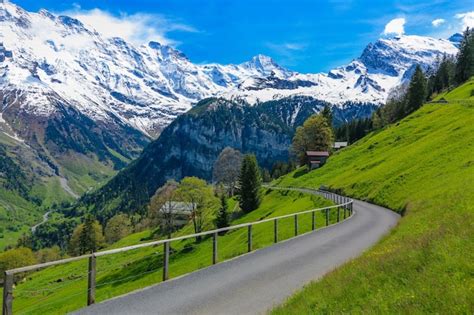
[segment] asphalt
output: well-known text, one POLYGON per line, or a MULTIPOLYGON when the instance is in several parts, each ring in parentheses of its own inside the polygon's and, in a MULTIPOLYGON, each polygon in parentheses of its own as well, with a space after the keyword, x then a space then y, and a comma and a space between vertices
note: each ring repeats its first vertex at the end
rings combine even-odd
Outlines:
POLYGON ((190 274, 82 309, 76 314, 261 314, 284 301, 296 291, 311 281, 320 278, 338 266, 359 255, 374 244, 396 224, 400 217, 392 211, 366 202, 354 200, 354 213, 352 217, 338 224, 312 232, 219 264, 194 272, 190 274))

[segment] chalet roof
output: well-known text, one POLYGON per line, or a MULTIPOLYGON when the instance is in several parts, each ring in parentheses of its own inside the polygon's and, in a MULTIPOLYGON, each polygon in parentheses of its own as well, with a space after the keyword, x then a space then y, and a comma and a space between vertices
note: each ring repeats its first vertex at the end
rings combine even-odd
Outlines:
POLYGON ((348 142, 335 142, 333 147, 335 148, 339 148, 348 146, 348 142))
POLYGON ((329 152, 325 151, 307 151, 306 154, 306 156, 315 157, 329 157, 329 152))
POLYGON ((175 201, 170 201, 172 202, 167 202, 162 206, 163 207, 159 210, 163 212, 180 213, 189 213, 193 211, 193 205, 190 203, 175 201))

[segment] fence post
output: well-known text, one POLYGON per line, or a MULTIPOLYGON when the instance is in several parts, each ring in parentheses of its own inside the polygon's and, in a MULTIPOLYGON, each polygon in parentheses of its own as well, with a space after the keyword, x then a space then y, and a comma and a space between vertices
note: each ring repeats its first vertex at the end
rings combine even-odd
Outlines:
POLYGON ((344 207, 344 217, 343 215, 344 221, 346 219, 347 205, 348 207, 347 203, 344 207))
POLYGON ((315 211, 313 211, 312 214, 312 229, 314 232, 315 228, 315 211))
POLYGON ((167 241, 163 243, 164 247, 163 266, 163 281, 164 281, 168 280, 169 276, 169 259, 170 245, 168 241, 167 241))
POLYGON ((326 226, 330 225, 329 224, 329 210, 331 209, 326 209, 326 226))
POLYGON ((13 301, 13 279, 14 275, 6 272, 4 274, 4 278, 3 299, 3 315, 12 315, 13 313, 12 307, 13 301))
POLYGON ((278 219, 275 219, 274 222, 274 243, 277 243, 278 241, 278 219))
POLYGON ((216 264, 218 260, 217 243, 218 234, 216 231, 213 235, 213 254, 212 263, 215 264, 216 264))
POLYGON ((295 227, 294 225, 295 231, 295 236, 299 235, 298 234, 298 217, 297 213, 294 217, 294 223, 295 227))
POLYGON ((340 220, 340 207, 338 207, 337 210, 337 221, 339 224, 340 220))
POLYGON ((89 258, 88 271, 88 290, 87 301, 87 305, 91 305, 95 303, 96 280, 96 257, 93 252, 92 254, 89 258))
POLYGON ((248 252, 251 252, 252 250, 252 225, 248 225, 248 252))

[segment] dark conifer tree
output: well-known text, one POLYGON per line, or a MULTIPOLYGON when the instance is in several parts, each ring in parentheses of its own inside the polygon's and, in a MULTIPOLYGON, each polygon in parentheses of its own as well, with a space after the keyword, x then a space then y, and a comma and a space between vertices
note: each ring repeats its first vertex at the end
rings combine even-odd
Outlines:
POLYGON ((467 28, 463 34, 463 38, 461 42, 456 64, 455 73, 454 77, 457 84, 460 84, 464 82, 474 75, 474 30, 467 28))
POLYGON ((91 215, 87 215, 84 222, 84 226, 81 232, 79 240, 79 254, 83 254, 96 251, 97 250, 97 246, 96 235, 94 228, 95 218, 91 215))
POLYGON ((255 155, 245 155, 242 164, 241 173, 239 178, 240 192, 240 206, 243 211, 247 213, 256 209, 259 207, 261 200, 261 179, 260 172, 257 161, 255 155))
POLYGON ((321 115, 327 120, 329 126, 332 126, 333 120, 333 114, 330 106, 329 105, 325 105, 324 109, 321 111, 321 115))
POLYGON ((222 228, 227 227, 230 225, 230 221, 229 217, 227 199, 225 195, 226 194, 222 194, 220 198, 221 205, 218 211, 215 223, 217 228, 222 228))
POLYGON ((427 87, 426 78, 420 66, 417 65, 414 73, 409 85, 405 107, 405 116, 415 111, 421 107, 426 99, 427 87))

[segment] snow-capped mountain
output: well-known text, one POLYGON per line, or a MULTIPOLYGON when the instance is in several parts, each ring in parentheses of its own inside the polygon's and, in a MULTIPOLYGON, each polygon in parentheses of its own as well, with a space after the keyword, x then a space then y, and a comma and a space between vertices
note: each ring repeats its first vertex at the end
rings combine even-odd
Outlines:
POLYGON ((48 116, 58 110, 52 99, 60 100, 93 120, 106 121, 118 120, 150 136, 154 136, 178 115, 190 109, 193 104, 206 97, 219 96, 244 99, 251 103, 295 95, 310 96, 336 104, 340 104, 346 101, 378 103, 384 102, 389 90, 407 78, 406 72, 417 62, 426 66, 432 64, 437 56, 444 53, 455 54, 458 49, 449 41, 417 36, 406 36, 390 39, 382 39, 368 46, 360 57, 346 66, 337 68, 326 74, 301 74, 285 69, 266 56, 258 55, 248 62, 237 65, 221 65, 217 64, 195 65, 182 53, 173 48, 153 42, 137 47, 119 38, 104 38, 97 32, 71 17, 54 15, 45 10, 32 14, 6 0, 0 4, 0 41, 6 51, 11 52, 0 64, 0 88, 4 91, 15 91, 15 99, 21 100, 22 109, 33 115, 48 116))
MULTIPOLYGON (((204 98, 219 97, 230 100, 232 104, 253 104, 294 97, 295 101, 311 98, 318 104, 329 103, 337 106, 336 116, 344 117, 344 110, 351 111, 350 116, 367 115, 373 106, 384 102, 392 89, 409 78, 415 63, 429 68, 441 54, 456 54, 457 36, 447 40, 416 36, 405 36, 383 39, 367 46, 361 56, 347 65, 320 74, 302 74, 283 68, 268 56, 258 55, 247 62, 234 65, 206 64, 194 64, 181 52, 171 47, 153 41, 138 47, 120 38, 107 38, 75 18, 53 14, 43 9, 36 13, 29 12, 6 0, 0 0, 0 139, 5 136, 16 145, 32 152, 32 157, 20 163, 40 168, 37 173, 65 178, 74 181, 76 193, 89 189, 81 184, 83 180, 88 184, 97 179, 97 172, 104 174, 102 167, 119 169, 137 156, 144 146, 176 118, 204 98), (75 167, 81 163, 95 166, 92 171, 87 167, 75 167)), ((20 150, 14 149, 9 150, 20 160, 26 156, 15 154, 20 150)))
POLYGON ((454 55, 458 52, 456 45, 460 38, 454 36, 449 40, 411 35, 405 35, 392 38, 379 39, 376 43, 370 43, 364 50, 361 56, 347 65, 336 68, 327 73, 309 74, 292 73, 290 77, 285 77, 285 84, 278 85, 271 87, 264 85, 276 79, 271 76, 264 79, 263 84, 257 79, 252 78, 253 82, 249 85, 241 84, 240 89, 231 91, 230 95, 239 98, 245 98, 248 102, 265 101, 296 95, 309 96, 338 105, 348 101, 364 103, 381 104, 385 102, 391 89, 395 88, 409 79, 416 65, 420 64, 425 70, 433 65, 443 54, 454 55))

